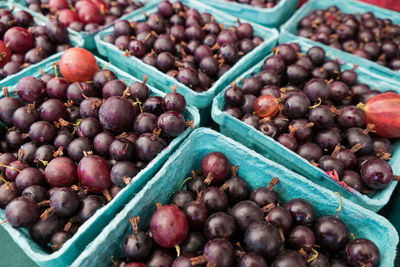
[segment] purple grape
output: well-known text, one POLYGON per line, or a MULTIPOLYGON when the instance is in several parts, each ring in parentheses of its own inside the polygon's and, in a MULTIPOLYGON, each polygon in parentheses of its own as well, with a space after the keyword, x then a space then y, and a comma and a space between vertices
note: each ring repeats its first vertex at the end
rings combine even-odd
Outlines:
POLYGON ((271 265, 271 267, 291 266, 303 267, 307 267, 308 266, 302 255, 299 252, 291 250, 285 250, 279 254, 274 260, 271 265))
POLYGON ((237 226, 235 220, 232 216, 227 214, 223 212, 217 212, 209 216, 206 221, 204 225, 204 231, 205 237, 209 240, 217 238, 223 238, 229 240, 233 240, 236 235, 237 230, 237 226))
POLYGON ((376 244, 371 241, 367 239, 362 238, 358 238, 349 242, 346 246, 346 250, 347 260, 351 266, 359 266, 366 265, 375 266, 379 266, 380 262, 381 256, 379 249, 376 244))
POLYGON ((24 196, 16 198, 10 202, 6 207, 5 211, 5 215, 9 224, 15 228, 19 227, 23 227, 31 225, 39 219, 39 208, 36 202, 30 198, 24 196))
POLYGON ((327 215, 327 216, 320 217, 316 223, 314 232, 318 243, 324 249, 330 252, 336 252, 340 250, 345 248, 346 245, 349 241, 349 236, 350 234, 348 229, 344 222, 335 216, 327 215))
POLYGON ((247 251, 257 253, 255 254, 263 255, 264 258, 270 259, 274 257, 279 253, 282 242, 279 232, 276 227, 269 223, 265 222, 253 222, 247 229, 244 236, 244 241, 247 251))
POLYGON ((185 190, 177 190, 173 195, 171 199, 171 204, 173 204, 177 206, 178 207, 182 207, 186 205, 188 203, 194 201, 194 194, 189 191, 185 190))
POLYGON ((388 187, 391 182, 393 178, 393 171, 391 167, 385 160, 379 159, 371 159, 366 162, 361 166, 360 171, 360 175, 362 180, 365 184, 371 188, 376 189, 382 189, 388 187))

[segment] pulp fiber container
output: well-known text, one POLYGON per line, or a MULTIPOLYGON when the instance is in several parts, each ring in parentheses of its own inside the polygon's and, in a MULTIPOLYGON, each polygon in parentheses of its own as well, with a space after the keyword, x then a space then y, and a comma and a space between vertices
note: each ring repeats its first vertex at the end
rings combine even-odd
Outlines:
MULTIPOLYGON (((340 200, 337 194, 319 186, 314 183, 276 163, 265 158, 244 146, 218 133, 206 128, 201 128, 194 131, 190 136, 170 158, 154 177, 125 207, 103 230, 98 236, 83 252, 71 266, 75 267, 92 266, 112 266, 111 257, 116 260, 121 257, 121 246, 124 239, 132 230, 128 219, 134 216, 140 216, 140 229, 147 231, 152 214, 156 211, 156 203, 168 204, 174 192, 178 190, 183 181, 188 177, 193 169, 199 170, 203 157, 210 152, 218 151, 225 154, 233 165, 239 166, 238 175, 248 182, 251 190, 268 185, 272 177, 277 177, 280 181, 275 188, 284 203, 294 198, 303 198, 309 201, 315 208, 318 217, 326 215, 336 215, 340 200)), ((357 237, 362 237, 370 239, 379 247, 381 254, 381 266, 389 267, 394 265, 398 235, 393 226, 384 218, 343 198, 342 208, 339 218, 344 221, 350 230, 357 237)))
POLYGON ((334 4, 342 11, 349 14, 354 14, 368 12, 372 12, 377 17, 383 19, 387 18, 392 20, 394 24, 400 25, 400 13, 365 3, 359 1, 337 0, 326 0, 322 1, 318 0, 310 0, 299 9, 280 29, 281 31, 279 41, 281 43, 289 42, 296 39, 309 42, 322 47, 328 52, 331 51, 336 55, 348 61, 365 67, 370 73, 370 75, 385 77, 389 79, 400 81, 400 72, 391 69, 387 67, 382 66, 375 62, 354 55, 341 50, 337 49, 331 47, 304 37, 297 36, 297 26, 301 19, 318 9, 326 9, 334 4))
MULTIPOLYGON (((242 143, 266 157, 281 164, 294 171, 303 175, 314 182, 334 191, 338 191, 346 198, 366 208, 376 212, 380 209, 388 202, 393 191, 397 184, 397 181, 393 181, 386 189, 380 190, 375 190, 367 195, 362 194, 354 190, 349 191, 337 183, 322 170, 312 165, 308 161, 271 138, 265 135, 251 126, 235 118, 224 111, 226 105, 224 94, 229 85, 214 99, 212 107, 212 118, 220 127, 220 131, 224 134, 242 143)), ((358 76, 358 82, 364 83, 373 88, 383 91, 391 89, 400 93, 400 84, 392 81, 384 77, 377 77, 370 76, 370 70, 359 66, 357 70, 358 76)), ((392 158, 389 162, 392 167, 395 174, 400 173, 400 140, 393 141, 394 151, 392 158)), ((265 58, 241 76, 239 78, 246 78, 252 76, 261 72, 265 58)), ((339 61, 341 64, 341 70, 348 69, 352 69, 354 65, 346 62, 339 55, 339 61)), ((300 41, 293 41, 301 44, 303 54, 313 45, 309 43, 300 41)), ((335 59, 336 53, 327 57, 327 59, 335 59)), ((237 83, 240 88, 243 82, 238 78, 237 83)))
MULTIPOLYGON (((94 52, 96 51, 95 37, 100 31, 110 27, 113 24, 106 26, 106 27, 93 32, 87 32, 83 31, 79 32, 69 28, 68 29, 69 32, 81 37, 83 41, 82 47, 91 51, 94 52)), ((139 8, 131 13, 123 15, 117 19, 121 19, 119 20, 125 19, 129 15, 141 13, 146 7, 151 5, 158 1, 159 0, 135 0, 135 1, 144 3, 145 5, 143 7, 139 8)), ((28 11, 29 9, 26 3, 26 0, 14 0, 14 2, 18 3, 24 6, 28 11)), ((40 17, 46 21, 49 19, 45 17, 45 16, 39 13, 31 11, 31 13, 37 14, 35 15, 39 17, 40 17)))
MULTIPOLYGON (((269 29, 252 23, 254 30, 254 34, 264 38, 264 42, 258 46, 252 51, 243 57, 228 71, 220 78, 205 92, 198 93, 181 83, 176 79, 160 71, 156 68, 145 63, 140 59, 132 56, 128 57, 124 56, 124 51, 118 49, 115 45, 105 42, 102 40, 105 35, 113 34, 114 31, 112 27, 100 32, 95 38, 97 47, 99 54, 107 58, 115 65, 133 75, 141 78, 144 74, 148 75, 148 83, 155 86, 165 92, 170 92, 173 85, 177 84, 182 88, 181 92, 185 97, 188 103, 197 107, 200 111, 202 125, 206 123, 210 116, 212 99, 227 85, 242 73, 257 62, 276 44, 278 36, 277 30, 273 29, 269 29)), ((225 26, 234 25, 238 22, 236 18, 206 5, 196 0, 183 0, 182 2, 191 8, 195 8, 200 12, 208 12, 212 14, 219 23, 224 23, 225 26)), ((125 18, 131 21, 145 21, 145 15, 143 14, 136 14, 125 18)), ((157 12, 157 6, 154 5, 144 10, 146 14, 151 14, 157 12)))
POLYGON ((225 12, 229 14, 261 25, 273 28, 279 27, 282 23, 286 22, 295 11, 297 7, 299 0, 280 0, 277 5, 272 8, 262 8, 236 2, 232 2, 224 0, 204 0, 203 2, 207 4, 225 12))
MULTIPOLYGON (((190 133, 193 130, 189 127, 181 135, 176 138, 143 169, 131 180, 131 184, 122 189, 118 195, 104 207, 100 209, 88 220, 82 225, 74 236, 65 243, 61 249, 53 253, 49 253, 41 248, 38 244, 31 239, 26 228, 21 228, 17 229, 6 223, 1 225, 4 228, 27 255, 40 266, 67 266, 82 252, 87 244, 93 240, 124 206, 128 202, 132 199, 135 195, 160 168, 175 150, 190 133)), ((125 79, 127 85, 139 80, 98 58, 99 67, 106 67, 117 75, 120 80, 125 79)), ((48 63, 40 65, 36 68, 20 74, 19 79, 28 75, 40 76, 39 67, 47 73, 54 73, 52 64, 48 63)), ((183 114, 186 120, 193 120, 195 125, 198 125, 200 120, 198 110, 192 106, 188 106, 183 114)), ((152 95, 164 96, 165 94, 153 87, 149 86, 152 95)), ((5 220, 5 211, 0 209, 0 221, 5 220)), ((60 60, 60 55, 53 58, 52 63, 60 60)), ((10 93, 14 87, 9 87, 10 93)))
MULTIPOLYGON (((23 6, 15 3, 14 4, 5 2, 1 3, 0 1, 0 9, 7 9, 11 10, 13 7, 13 13, 17 12, 15 11, 23 10, 27 12, 32 15, 34 19, 35 25, 45 25, 47 21, 47 19, 23 6)), ((19 74, 28 69, 34 69, 36 68, 43 63, 48 61, 51 56, 35 64, 32 64, 17 73, 12 75, 8 75, 5 79, 0 79, 0 87, 6 86, 4 85, 6 84, 19 82, 18 81, 19 74)), ((77 47, 82 47, 83 43, 83 39, 78 35, 74 33, 70 32, 69 33, 69 39, 72 46, 77 47)), ((62 52, 58 53, 54 55, 60 55, 62 52)))

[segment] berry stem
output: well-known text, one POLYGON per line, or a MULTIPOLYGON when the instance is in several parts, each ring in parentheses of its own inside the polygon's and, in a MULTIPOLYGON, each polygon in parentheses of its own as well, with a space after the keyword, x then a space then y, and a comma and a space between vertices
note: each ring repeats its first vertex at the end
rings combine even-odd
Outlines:
POLYGON ((309 263, 317 259, 319 255, 318 251, 317 251, 314 249, 312 249, 312 252, 314 252, 314 255, 309 259, 306 261, 309 263))
POLYGON ((275 186, 280 182, 278 178, 274 177, 273 177, 270 182, 268 186, 268 187, 270 190, 274 190, 275 186))
POLYGON ((179 190, 181 190, 185 183, 193 178, 191 177, 189 177, 185 179, 181 184, 179 188, 179 190))
POLYGON ((108 202, 109 202, 113 199, 112 198, 108 190, 109 189, 106 189, 102 192, 105 197, 106 197, 107 201, 108 202))
POLYGON ((335 192, 339 197, 339 206, 337 210, 337 214, 336 217, 339 218, 340 212, 342 209, 342 198, 339 192, 335 192))

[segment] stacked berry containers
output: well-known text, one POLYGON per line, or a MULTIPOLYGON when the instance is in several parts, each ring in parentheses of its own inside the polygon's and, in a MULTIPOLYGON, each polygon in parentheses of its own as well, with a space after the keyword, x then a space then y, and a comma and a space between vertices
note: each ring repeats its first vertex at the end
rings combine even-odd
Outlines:
MULTIPOLYGON (((104 36, 111 35, 115 32, 113 28, 102 31, 95 37, 97 47, 99 54, 109 59, 113 64, 139 78, 145 74, 149 76, 148 83, 159 88, 165 88, 166 91, 170 91, 170 86, 176 84, 182 89, 181 94, 184 95, 188 103, 194 105, 200 110, 202 125, 206 123, 209 119, 211 110, 210 105, 215 95, 241 73, 260 60, 263 56, 264 51, 273 47, 276 43, 278 32, 274 29, 269 29, 255 24, 251 24, 254 30, 254 34, 263 38, 264 42, 255 47, 253 50, 245 55, 216 81, 208 90, 199 93, 193 90, 179 82, 173 77, 165 74, 156 68, 144 63, 142 60, 133 56, 125 57, 125 51, 119 50, 114 44, 103 41, 104 36)), ((218 23, 222 23, 227 27, 231 25, 237 25, 237 18, 205 5, 195 0, 183 0, 182 3, 190 8, 196 9, 200 12, 207 12, 214 16, 218 23)), ((133 15, 126 18, 129 21, 144 21, 147 15, 142 14, 138 15, 133 15)), ((144 13, 149 15, 157 11, 157 4, 144 10, 144 13)), ((170 1, 173 3, 178 1, 170 1)))
POLYGON ((276 3, 274 7, 268 8, 256 7, 248 4, 236 3, 239 1, 219 0, 206 0, 205 3, 229 14, 235 16, 245 19, 249 21, 269 27, 276 28, 289 19, 290 17, 295 11, 298 4, 298 0, 281 0, 276 3))
POLYGON ((389 79, 400 81, 400 76, 399 71, 392 70, 388 67, 382 66, 374 61, 368 60, 324 44, 315 42, 308 38, 297 36, 299 22, 305 17, 316 10, 325 10, 331 6, 336 6, 343 12, 347 14, 353 14, 355 15, 367 12, 372 12, 375 17, 382 19, 391 19, 393 24, 400 25, 400 17, 398 12, 393 11, 358 1, 334 0, 325 1, 311 0, 302 6, 285 24, 281 26, 281 32, 279 40, 280 43, 290 42, 290 41, 295 39, 316 44, 324 48, 327 52, 331 51, 336 55, 350 62, 361 65, 370 71, 370 75, 376 75, 385 77, 389 79))
MULTIPOLYGON (((192 130, 189 126, 181 135, 176 138, 163 150, 142 170, 131 180, 130 185, 122 189, 115 198, 97 212, 81 226, 76 234, 64 244, 60 250, 52 253, 47 252, 31 239, 27 229, 23 228, 17 229, 6 223, 2 224, 4 228, 27 255, 40 266, 67 266, 82 252, 87 244, 92 241, 111 219, 122 209, 124 204, 128 202, 147 182, 153 176, 179 145, 190 133, 192 130)), ((40 77, 43 70, 46 73, 54 73, 53 63, 60 61, 61 55, 52 57, 52 61, 40 64, 34 69, 25 70, 18 75, 19 79, 30 75, 40 77)), ((126 84, 141 80, 135 78, 100 59, 96 58, 100 68, 104 67, 116 74, 120 80, 125 80, 126 84)), ((183 113, 186 120, 193 120, 193 125, 198 125, 200 120, 198 112, 196 108, 188 105, 183 113)), ((164 96, 165 94, 153 87, 149 86, 152 95, 164 96)), ((4 210, 0 210, 0 218, 3 222, 6 219, 4 210)), ((10 92, 15 87, 9 86, 10 92)))
MULTIPOLYGON (((132 217, 140 216, 139 229, 145 230, 156 208, 156 203, 168 204, 174 192, 178 190, 191 171, 200 169, 200 164, 204 156, 211 152, 217 151, 225 154, 233 165, 239 166, 238 175, 246 180, 252 190, 261 186, 267 186, 273 177, 278 177, 280 181, 274 189, 282 198, 285 202, 294 198, 303 198, 309 201, 315 208, 318 217, 329 214, 337 214, 340 201, 338 195, 311 182, 302 176, 296 174, 276 163, 264 158, 260 155, 227 137, 206 128, 202 128, 194 131, 191 135, 171 157, 156 175, 116 217, 74 262, 72 266, 85 266, 99 264, 103 266, 112 266, 111 257, 116 261, 121 258, 121 246, 126 235, 132 232, 129 220, 132 217)), ((376 243, 381 252, 381 266, 394 266, 395 251, 398 240, 397 232, 386 219, 343 198, 340 216, 355 236, 367 238, 376 243)))
MULTIPOLYGON (((20 10, 25 11, 32 15, 35 25, 41 25, 45 26, 48 20, 24 7, 18 4, 13 4, 1 3, 0 5, 0 9, 5 9, 12 10, 13 14, 15 14, 15 12, 22 11, 20 10)), ((33 69, 34 69, 39 65, 43 63, 48 61, 51 57, 54 57, 54 55, 43 60, 38 63, 30 65, 22 70, 14 74, 9 75, 4 78, 0 80, 0 84, 2 87, 9 83, 13 84, 17 82, 18 82, 18 80, 19 74, 26 70, 33 69)), ((83 46, 83 39, 78 35, 71 32, 69 34, 69 40, 70 46, 79 47, 83 46)))
MULTIPOLYGON (((214 100, 212 110, 212 115, 213 119, 220 127, 220 131, 224 134, 244 144, 255 151, 272 160, 277 162, 294 171, 305 176, 314 182, 332 190, 340 192, 344 197, 364 207, 373 211, 378 211, 388 202, 397 182, 393 181, 388 187, 382 190, 376 190, 366 195, 360 193, 354 190, 350 190, 344 188, 327 175, 323 170, 314 166, 308 161, 251 126, 235 118, 224 111, 227 105, 224 97, 225 89, 214 100)), ((363 67, 359 67, 356 71, 358 75, 358 82, 367 84, 373 88, 384 91, 392 89, 399 93, 399 84, 394 83, 388 79, 371 76, 369 71, 363 67)), ((400 142, 395 140, 392 144, 394 151, 389 162, 395 174, 400 171, 400 142)), ((259 73, 263 70, 264 59, 259 63, 242 75, 237 81, 238 88, 242 86, 244 77, 244 79, 259 73)), ((354 65, 346 62, 339 58, 342 70, 347 69, 352 69, 354 65)), ((298 43, 301 47, 303 53, 313 46, 309 43, 299 41, 298 43)), ((327 59, 334 59, 334 55, 328 53, 327 59)))
MULTIPOLYGON (((100 30, 90 31, 92 32, 82 31, 77 31, 73 29, 69 28, 69 31, 75 35, 81 37, 83 41, 82 47, 83 47, 89 50, 94 51, 96 50, 96 46, 94 38, 98 34, 100 30)), ((119 19, 124 19, 128 16, 135 14, 141 13, 146 6, 150 6, 154 0, 138 0, 136 1, 141 2, 145 5, 144 6, 133 11, 132 13, 121 16, 119 19)), ((27 10, 31 10, 27 8, 29 7, 29 6, 25 0, 17 0, 13 1, 20 4, 24 6, 27 10)), ((33 13, 37 16, 44 20, 48 19, 43 15, 39 13, 32 11, 31 12, 33 13)), ((112 24, 105 26, 105 28, 108 28, 112 24)))

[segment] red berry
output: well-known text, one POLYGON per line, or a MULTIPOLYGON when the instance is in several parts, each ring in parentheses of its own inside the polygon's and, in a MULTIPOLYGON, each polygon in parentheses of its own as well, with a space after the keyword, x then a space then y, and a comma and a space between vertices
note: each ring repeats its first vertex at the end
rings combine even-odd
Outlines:
POLYGON ((98 69, 98 65, 94 55, 87 50, 82 48, 71 48, 66 51, 61 58, 60 63, 60 71, 63 77, 70 82, 75 82, 92 81, 95 73, 98 69))

